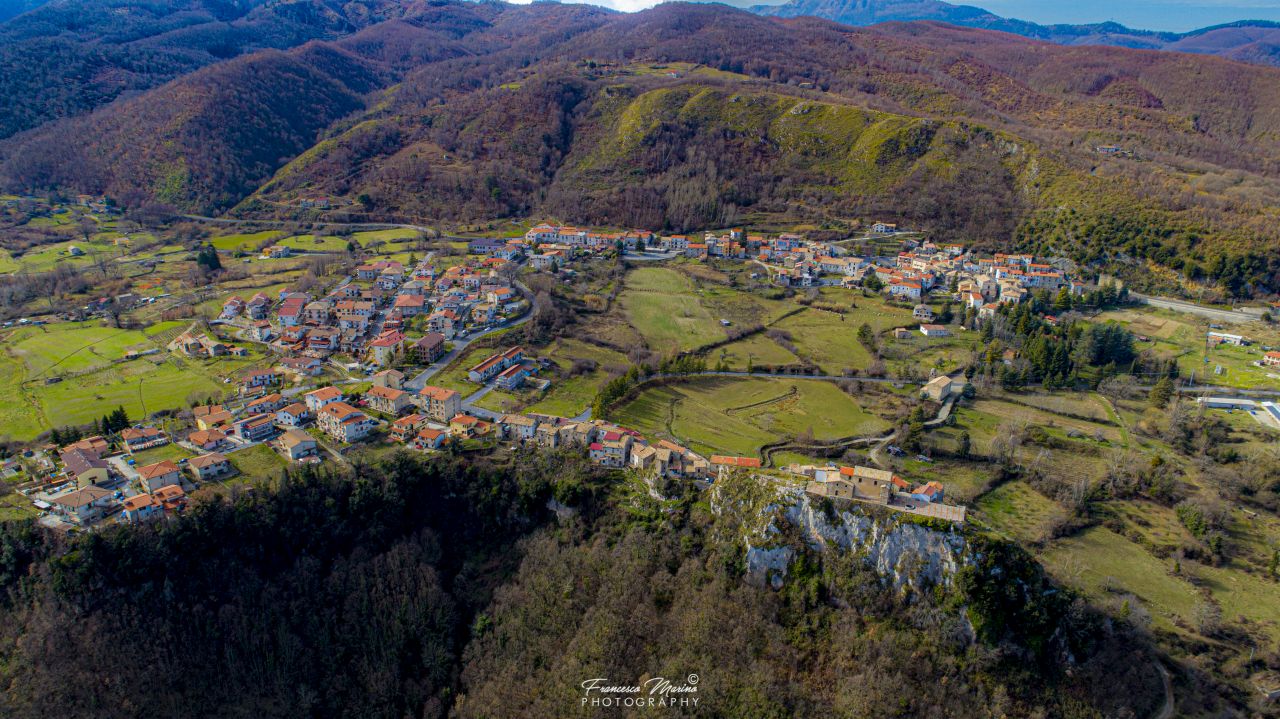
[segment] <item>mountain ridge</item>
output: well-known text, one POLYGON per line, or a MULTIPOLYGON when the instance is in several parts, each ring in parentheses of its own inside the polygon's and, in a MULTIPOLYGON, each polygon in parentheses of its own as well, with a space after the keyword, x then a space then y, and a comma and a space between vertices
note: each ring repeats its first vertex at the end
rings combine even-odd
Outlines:
POLYGON ((1217 55, 1240 61, 1280 67, 1280 23, 1261 20, 1242 20, 1200 28, 1181 33, 1130 28, 1115 22, 1080 24, 1044 24, 1004 17, 975 6, 950 4, 941 0, 790 0, 781 5, 756 5, 749 8, 752 13, 777 17, 814 16, 856 26, 864 26, 884 22, 937 21, 960 26, 999 31, 1059 44, 1103 45, 1217 55))

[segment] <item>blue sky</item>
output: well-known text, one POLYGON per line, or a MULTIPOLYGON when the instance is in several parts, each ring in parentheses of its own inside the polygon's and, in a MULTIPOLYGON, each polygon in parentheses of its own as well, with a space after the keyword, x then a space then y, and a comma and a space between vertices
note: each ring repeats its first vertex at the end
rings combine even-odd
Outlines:
MULTIPOLYGON (((1280 0, 945 0, 952 3, 978 6, 999 15, 1047 24, 1060 23, 1090 23, 1114 21, 1139 29, 1183 31, 1245 19, 1280 21, 1280 0)), ((654 5, 659 0, 581 0, 625 11, 635 11, 654 5)), ((777 4, 786 0, 719 0, 734 5, 777 4)))
POLYGON ((1078 0, 947 0, 959 4, 968 4, 981 7, 999 15, 1048 24, 1057 23, 1091 23, 1112 20, 1140 29, 1182 31, 1240 20, 1251 19, 1280 21, 1280 0, 1225 0, 1221 2, 1210 0, 1191 0, 1184 2, 1173 0, 1140 0, 1136 1, 1078 0))

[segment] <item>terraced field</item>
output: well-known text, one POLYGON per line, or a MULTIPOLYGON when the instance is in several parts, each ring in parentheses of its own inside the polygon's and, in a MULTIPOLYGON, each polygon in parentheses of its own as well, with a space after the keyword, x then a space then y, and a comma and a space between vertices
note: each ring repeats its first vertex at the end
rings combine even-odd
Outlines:
POLYGON ((999 533, 1023 542, 1031 542, 1041 539, 1055 517, 1063 513, 1059 506, 1024 483, 1015 481, 1005 483, 983 495, 976 505, 979 512, 979 520, 999 533))
POLYGON ((889 425, 832 383, 813 380, 722 378, 700 378, 688 382, 647 390, 616 411, 615 421, 651 437, 668 437, 707 454, 755 455, 761 446, 783 437, 810 433, 818 440, 881 433, 889 425))

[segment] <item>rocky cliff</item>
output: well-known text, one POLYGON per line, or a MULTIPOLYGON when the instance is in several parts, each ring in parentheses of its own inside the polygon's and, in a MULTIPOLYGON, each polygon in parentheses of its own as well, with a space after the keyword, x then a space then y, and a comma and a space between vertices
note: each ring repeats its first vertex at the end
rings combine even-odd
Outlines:
POLYGON ((916 591, 939 585, 952 587, 958 570, 969 561, 968 546, 962 533, 954 529, 941 529, 919 522, 908 516, 856 502, 832 501, 807 495, 801 485, 766 476, 741 473, 726 477, 714 485, 711 497, 713 511, 723 518, 732 511, 730 526, 735 527, 744 546, 747 581, 781 588, 798 551, 855 553, 900 591, 916 591))

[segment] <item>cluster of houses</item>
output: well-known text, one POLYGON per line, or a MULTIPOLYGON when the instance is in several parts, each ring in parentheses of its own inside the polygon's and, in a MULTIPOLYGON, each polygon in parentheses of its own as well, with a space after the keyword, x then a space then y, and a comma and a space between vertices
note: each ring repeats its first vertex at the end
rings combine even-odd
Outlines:
POLYGON ((510 392, 520 388, 536 369, 534 363, 525 357, 522 347, 512 347, 489 356, 468 370, 468 380, 482 385, 492 380, 496 387, 510 392))
MULTIPOLYGON (((976 257, 959 244, 937 244, 931 241, 904 240, 901 252, 895 257, 861 257, 835 242, 811 241, 790 232, 768 237, 733 229, 723 233, 707 232, 699 239, 683 235, 663 236, 640 230, 617 233, 596 232, 574 227, 541 224, 527 231, 524 244, 508 240, 502 247, 521 252, 524 247, 533 247, 530 259, 545 255, 554 259, 620 246, 629 251, 644 247, 699 259, 717 258, 753 260, 770 269, 773 283, 788 287, 839 286, 861 287, 874 274, 887 294, 902 301, 920 302, 939 289, 957 285, 955 299, 982 312, 993 313, 998 304, 1023 301, 1031 291, 1042 288, 1055 291, 1067 286, 1073 294, 1083 294, 1087 286, 1071 277, 1065 269, 1024 254, 998 254, 988 258, 976 257)), ((876 235, 897 233, 897 225, 877 221, 871 228, 876 235)))
MULTIPOLYGON (((41 486, 30 488, 45 498, 33 500, 37 508, 48 511, 71 526, 88 526, 117 513, 122 521, 136 522, 153 519, 181 511, 187 505, 183 471, 188 470, 191 479, 205 481, 226 476, 234 471, 226 457, 215 452, 182 461, 182 465, 169 459, 134 468, 137 475, 126 480, 117 466, 106 459, 117 453, 103 436, 94 436, 79 440, 58 449, 60 469, 41 486)), ((153 427, 136 427, 123 430, 120 435, 125 456, 170 442, 163 432, 153 427)))
POLYGON ((863 286, 873 274, 886 294, 901 301, 920 302, 939 289, 948 292, 964 306, 973 308, 980 313, 993 313, 998 304, 1020 302, 1036 289, 1055 291, 1065 287, 1078 296, 1085 293, 1087 287, 1063 269, 1025 254, 998 254, 988 258, 974 256, 961 245, 905 240, 903 251, 894 257, 858 257, 833 244, 808 242, 793 236, 784 235, 769 241, 756 258, 775 269, 774 281, 781 285, 804 287, 823 285, 863 286))
POLYGON ((610 468, 632 468, 672 477, 707 478, 713 467, 707 459, 688 449, 670 441, 662 440, 651 444, 635 431, 600 420, 577 421, 557 416, 534 414, 526 415, 508 414, 500 417, 495 424, 499 439, 549 448, 572 446, 584 449, 593 463, 610 468))
POLYGON ((964 506, 944 504, 945 490, 941 482, 933 481, 914 485, 892 471, 864 466, 837 466, 791 465, 786 471, 807 479, 806 491, 816 496, 860 501, 881 505, 899 510, 962 522, 966 511, 964 506))
POLYGON ((297 377, 317 376, 322 372, 325 359, 338 352, 362 359, 374 367, 387 367, 401 354, 418 363, 429 364, 445 353, 445 342, 465 332, 486 329, 522 311, 524 300, 499 270, 510 261, 496 257, 477 259, 442 270, 432 264, 429 257, 408 271, 398 260, 381 259, 360 265, 345 281, 323 296, 284 289, 275 300, 260 292, 246 300, 236 295, 225 301, 218 319, 244 327, 252 340, 267 344, 282 357, 281 370, 297 377), (412 322, 424 328, 423 336, 411 340, 405 333, 412 322))
POLYGON ((247 355, 246 349, 222 341, 205 332, 201 332, 195 325, 180 334, 168 343, 167 347, 169 351, 189 357, 210 358, 222 356, 243 356, 247 355))

